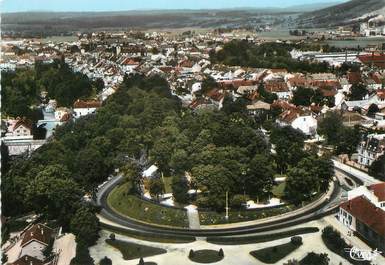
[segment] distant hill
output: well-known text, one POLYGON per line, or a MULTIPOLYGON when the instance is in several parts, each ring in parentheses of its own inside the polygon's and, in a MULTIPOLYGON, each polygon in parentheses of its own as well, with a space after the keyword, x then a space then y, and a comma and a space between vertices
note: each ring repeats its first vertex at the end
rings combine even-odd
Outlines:
POLYGON ((381 14, 385 11, 385 0, 352 0, 347 2, 323 9, 302 14, 297 21, 300 27, 331 27, 350 24, 358 18, 363 18, 368 15, 381 14))

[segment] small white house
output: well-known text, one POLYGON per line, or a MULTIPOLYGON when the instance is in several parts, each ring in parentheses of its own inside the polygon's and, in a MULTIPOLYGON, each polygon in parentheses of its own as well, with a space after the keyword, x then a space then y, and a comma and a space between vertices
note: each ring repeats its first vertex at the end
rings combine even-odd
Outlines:
POLYGON ((143 177, 147 178, 151 178, 155 176, 156 175, 158 171, 158 167, 155 165, 151 165, 149 168, 144 171, 143 172, 143 177))
POLYGON ((312 136, 316 134, 317 127, 318 123, 317 121, 313 116, 309 115, 310 116, 300 116, 295 119, 291 124, 292 127, 301 131, 306 135, 308 136, 312 136))
POLYGON ((91 114, 96 112, 97 109, 101 107, 101 103, 99 101, 93 100, 85 101, 81 100, 77 100, 74 104, 74 114, 75 118, 77 118, 91 114))

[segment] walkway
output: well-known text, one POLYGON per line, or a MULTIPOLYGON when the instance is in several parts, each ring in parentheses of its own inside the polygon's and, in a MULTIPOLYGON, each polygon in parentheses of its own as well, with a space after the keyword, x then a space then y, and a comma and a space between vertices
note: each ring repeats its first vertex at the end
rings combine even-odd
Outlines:
POLYGON ((189 228, 192 229, 200 229, 200 223, 198 211, 196 206, 192 205, 190 205, 185 207, 187 210, 187 214, 189 222, 189 228))
POLYGON ((364 184, 365 185, 370 185, 378 183, 380 183, 380 181, 361 171, 350 166, 344 164, 336 160, 332 160, 336 169, 343 171, 349 175, 351 175, 361 180, 364 184))
MULTIPOLYGON (((198 240, 194 242, 178 244, 150 242, 124 236, 116 233, 116 239, 154 247, 160 247, 167 250, 166 254, 145 258, 145 262, 155 262, 159 265, 193 265, 198 264, 188 260, 188 254, 191 249, 197 250, 202 249, 209 249, 216 250, 223 249, 225 256, 222 261, 215 263, 217 265, 232 265, 236 264, 249 265, 266 265, 252 257, 249 253, 251 251, 286 243, 290 241, 290 237, 279 239, 273 241, 244 245, 222 245, 212 244, 202 240, 198 240)), ((281 265, 291 259, 301 260, 309 251, 314 251, 318 253, 327 253, 331 260, 330 265, 350 265, 350 263, 326 248, 321 239, 321 232, 324 227, 328 225, 325 221, 317 220, 300 225, 291 227, 293 229, 305 226, 313 227, 317 227, 321 230, 316 233, 302 235, 304 244, 298 249, 286 257, 276 263, 275 265, 281 265)), ((107 256, 112 260, 113 264, 126 265, 138 265, 138 259, 132 260, 123 260, 122 255, 119 251, 110 246, 105 243, 105 239, 109 237, 110 231, 102 230, 100 234, 101 236, 96 245, 90 248, 90 253, 93 258, 97 262, 105 256, 107 256)))

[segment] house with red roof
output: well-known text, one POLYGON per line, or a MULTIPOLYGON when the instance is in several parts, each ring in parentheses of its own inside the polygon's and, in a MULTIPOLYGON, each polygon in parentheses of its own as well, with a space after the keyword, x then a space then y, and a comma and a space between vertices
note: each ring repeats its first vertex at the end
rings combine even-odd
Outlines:
POLYGON ((338 220, 343 224, 355 232, 375 248, 377 248, 382 251, 385 251, 385 182, 376 184, 367 187, 363 186, 348 192, 348 200, 340 205, 338 216, 338 220))
POLYGON ((33 138, 32 133, 32 122, 29 120, 25 118, 18 118, 14 120, 8 120, 6 121, 7 131, 5 135, 5 137, 10 138, 27 139, 31 139, 33 138))
POLYGON ((79 99, 74 103, 73 107, 75 119, 86 115, 95 113, 97 109, 101 107, 101 102, 96 100, 81 100, 79 99))

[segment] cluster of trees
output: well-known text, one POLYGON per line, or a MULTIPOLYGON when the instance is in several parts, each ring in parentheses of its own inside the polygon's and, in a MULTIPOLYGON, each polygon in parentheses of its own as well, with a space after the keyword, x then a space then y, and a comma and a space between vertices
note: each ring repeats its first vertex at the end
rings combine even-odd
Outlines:
POLYGON ((151 133, 156 127, 160 127, 167 116, 174 116, 180 112, 180 102, 171 97, 166 81, 157 77, 145 79, 134 77, 130 79, 126 78, 121 88, 107 100, 106 104, 96 114, 87 116, 67 123, 57 129, 52 140, 37 150, 28 158, 19 158, 9 162, 2 172, 2 213, 6 216, 14 216, 32 211, 41 214, 48 220, 55 219, 59 225, 63 226, 64 230, 73 232, 76 236, 78 243, 78 256, 74 259, 73 264, 89 264, 90 260, 87 248, 97 240, 98 222, 94 214, 95 210, 82 200, 84 193, 93 193, 98 185, 105 180, 115 169, 127 164, 127 157, 138 158, 143 150, 148 150, 157 136, 151 133))
POLYGON ((377 160, 373 162, 369 168, 369 174, 374 177, 382 181, 385 181, 385 155, 381 155, 377 160))
POLYGON ((318 157, 316 152, 306 151, 304 149, 304 142, 305 136, 300 132, 290 127, 285 127, 281 128, 277 127, 272 129, 271 136, 271 141, 274 145, 276 153, 274 156, 277 168, 278 171, 282 174, 286 174, 287 178, 285 191, 286 197, 296 203, 309 199, 314 193, 323 192, 328 189, 328 185, 332 178, 333 174, 333 165, 330 159, 323 157, 318 157))
POLYGON ((241 109, 231 107, 231 102, 226 111, 204 111, 195 113, 184 109, 180 115, 169 116, 164 119, 162 125, 149 132, 154 140, 149 149, 149 159, 158 166, 162 173, 174 176, 173 187, 177 200, 186 201, 186 197, 181 194, 189 188, 183 179, 186 171, 191 172, 193 186, 205 192, 197 201, 202 205, 219 209, 224 205, 224 196, 227 191, 232 195, 242 193, 246 181, 249 190, 248 194, 253 196, 260 192, 263 194, 262 189, 269 190, 268 186, 263 184, 263 179, 267 177, 267 183, 272 183, 273 170, 266 170, 259 175, 255 170, 260 170, 255 164, 266 166, 272 165, 266 140, 256 130, 255 122, 246 115, 240 112, 233 112, 241 109))
MULTIPOLYGON (((145 92, 152 87, 164 94, 170 93, 168 87, 158 87, 166 82, 160 83, 158 78, 150 78, 140 83, 134 78, 126 81, 120 90, 108 100, 105 106, 101 108, 98 114, 87 116, 67 123, 56 130, 54 139, 40 148, 28 158, 19 158, 9 162, 2 172, 2 208, 4 216, 13 216, 32 211, 43 214, 47 219, 55 218, 66 230, 77 231, 87 231, 90 238, 86 240, 86 245, 95 240, 94 234, 85 228, 77 229, 75 225, 85 219, 85 215, 92 215, 93 209, 89 209, 92 214, 82 212, 84 207, 81 199, 86 192, 92 193, 101 182, 105 181, 109 174, 126 163, 126 157, 138 157, 142 150, 148 149, 153 141, 150 131, 161 124, 167 115, 175 115, 180 109, 180 103, 169 96, 161 96, 155 92, 145 92), (133 88, 140 85, 143 89, 133 88), (127 86, 131 82, 136 83, 127 86)), ((79 238, 87 238, 85 234, 79 238)))
POLYGON ((323 106, 326 105, 329 107, 334 107, 335 103, 335 101, 334 96, 326 97, 325 97, 319 89, 314 89, 302 87, 298 87, 293 93, 292 103, 296 105, 297 106, 310 106, 313 102, 317 105, 323 106))
POLYGON ((314 73, 325 72, 329 72, 330 70, 327 63, 309 62, 296 60, 291 58, 290 51, 293 49, 293 45, 278 43, 265 43, 257 45, 244 41, 234 40, 224 45, 223 49, 217 52, 212 52, 210 55, 211 61, 215 63, 220 63, 233 66, 242 66, 260 68, 285 68, 292 72, 309 72, 314 73))
POLYGON ((368 265, 372 263, 369 261, 357 261, 351 258, 349 254, 346 250, 351 248, 351 246, 345 242, 345 241, 341 236, 341 235, 338 231, 334 230, 332 226, 326 226, 322 231, 322 239, 324 243, 327 247, 329 249, 333 252, 348 260, 351 264, 357 265, 361 264, 366 265, 368 265))
POLYGON ((41 92, 44 91, 48 92, 48 97, 52 99, 56 99, 59 105, 68 107, 72 105, 77 98, 86 98, 90 96, 95 92, 100 92, 104 86, 103 80, 90 81, 86 75, 79 73, 74 73, 63 60, 55 60, 52 64, 45 64, 37 61, 34 68, 18 69, 13 72, 1 72, 1 99, 3 115, 9 115, 15 117, 26 117, 32 121, 36 121, 42 118, 42 114, 38 106, 41 102, 41 92))
POLYGON ((318 133, 326 138, 327 144, 334 146, 336 154, 347 154, 350 156, 356 152, 357 145, 358 145, 361 139, 361 134, 360 130, 358 126, 353 127, 353 128, 345 126, 343 123, 343 116, 336 112, 328 112, 323 119, 319 122, 318 127, 318 133))
POLYGON ((367 88, 364 84, 360 83, 356 84, 353 84, 348 95, 348 99, 351 101, 360 100, 365 99, 363 98, 369 94, 369 92, 367 88))

